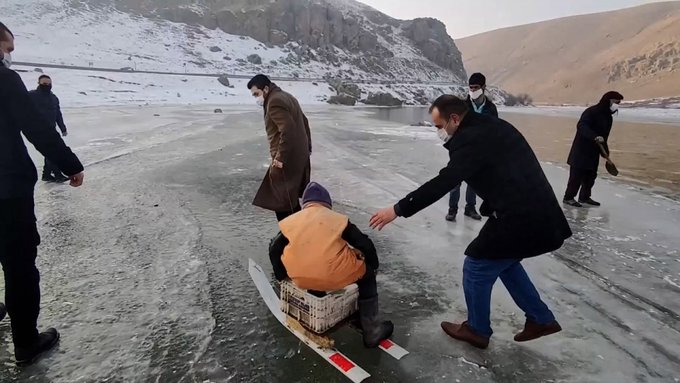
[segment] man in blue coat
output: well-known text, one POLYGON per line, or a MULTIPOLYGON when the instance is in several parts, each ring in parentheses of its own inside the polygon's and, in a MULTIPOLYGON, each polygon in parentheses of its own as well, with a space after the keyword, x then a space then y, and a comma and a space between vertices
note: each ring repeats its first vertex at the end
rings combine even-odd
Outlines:
MULTIPOLYGON (((58 98, 52 91, 52 79, 46 75, 39 76, 39 84, 37 89, 30 91, 29 95, 39 111, 52 127, 58 126, 63 137, 67 136, 67 131, 60 108, 60 103, 58 98)), ((46 157, 45 158, 42 176, 42 180, 48 182, 66 182, 68 179, 57 166, 46 157)))

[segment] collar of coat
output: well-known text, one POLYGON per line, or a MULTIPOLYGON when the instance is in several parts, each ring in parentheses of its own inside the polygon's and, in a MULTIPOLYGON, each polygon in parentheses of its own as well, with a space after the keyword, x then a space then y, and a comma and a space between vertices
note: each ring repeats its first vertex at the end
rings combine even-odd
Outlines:
POLYGON ((461 122, 458 128, 451 139, 443 145, 447 149, 449 149, 458 134, 464 129, 465 129, 472 124, 479 114, 472 110, 468 110, 468 111, 461 122))
POLYGON ((275 83, 271 83, 269 86, 270 90, 267 94, 265 98, 265 101, 263 107, 265 108, 265 112, 268 104, 268 103, 274 93, 277 93, 281 91, 281 88, 276 85, 275 83))

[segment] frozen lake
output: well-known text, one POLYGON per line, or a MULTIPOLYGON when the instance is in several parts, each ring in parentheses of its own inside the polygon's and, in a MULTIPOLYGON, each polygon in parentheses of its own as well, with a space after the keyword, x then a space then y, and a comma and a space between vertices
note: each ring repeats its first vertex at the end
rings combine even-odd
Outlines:
MULTIPOLYGON (((213 114, 213 106, 84 108, 68 110, 69 142, 87 166, 86 184, 82 189, 40 184, 36 191, 37 213, 43 242, 38 263, 42 273, 43 308, 40 325, 57 327, 62 333, 61 345, 50 357, 23 371, 12 366, 9 321, 0 322, 0 382, 346 382, 345 378, 281 327, 260 300, 247 272, 248 257, 270 270, 266 247, 277 230, 274 214, 255 209, 250 203, 263 177, 269 154, 260 111, 253 107, 223 107, 225 114, 213 114)), ((396 324, 395 339, 412 353, 400 362, 378 352, 364 350, 356 333, 343 329, 335 335, 339 348, 373 375, 370 382, 490 382, 680 382, 680 206, 672 190, 661 193, 635 184, 631 182, 599 181, 594 193, 604 204, 603 208, 571 210, 566 213, 575 234, 560 251, 524 262, 531 276, 566 331, 525 345, 512 342, 512 337, 524 324, 524 317, 500 283, 493 293, 492 321, 495 333, 488 351, 480 351, 447 338, 438 325, 443 320, 461 320, 466 312, 461 284, 464 249, 483 225, 471 220, 445 223, 446 201, 442 201, 410 220, 401 220, 381 233, 371 232, 382 260, 379 287, 383 312, 396 324)), ((423 110, 390 112, 361 109, 305 107, 314 131, 313 179, 327 186, 341 211, 366 232, 370 215, 377 209, 394 202, 432 176, 445 164, 446 156, 432 129, 403 126, 418 119, 423 110)), ((512 115, 506 118, 518 123, 543 160, 560 164, 565 137, 573 138, 573 116, 512 115), (543 127, 560 131, 546 139, 539 129, 543 127)), ((544 168, 560 199, 567 181, 566 169, 546 163, 544 168)), ((670 132, 665 145, 680 146, 670 132)))

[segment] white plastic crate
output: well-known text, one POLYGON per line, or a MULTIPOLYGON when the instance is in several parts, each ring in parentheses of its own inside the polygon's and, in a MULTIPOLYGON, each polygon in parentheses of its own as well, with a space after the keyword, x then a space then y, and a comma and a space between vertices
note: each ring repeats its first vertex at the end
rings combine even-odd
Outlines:
POLYGON ((327 293, 325 297, 317 297, 309 293, 305 290, 299 288, 289 281, 282 281, 280 287, 280 291, 281 307, 283 312, 300 322, 304 327, 318 334, 322 334, 332 328, 340 322, 347 318, 358 310, 358 299, 359 293, 357 284, 351 285, 342 290, 327 293))

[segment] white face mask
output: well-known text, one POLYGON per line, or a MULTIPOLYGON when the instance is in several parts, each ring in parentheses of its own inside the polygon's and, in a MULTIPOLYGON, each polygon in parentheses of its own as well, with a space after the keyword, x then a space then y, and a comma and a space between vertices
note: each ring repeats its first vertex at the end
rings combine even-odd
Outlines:
POLYGON ((475 91, 470 91, 469 94, 471 98, 471 99, 476 100, 480 98, 483 94, 485 92, 481 89, 479 89, 475 91))
POLYGON ((3 53, 2 65, 3 64, 6 68, 10 68, 12 64, 12 58, 10 53, 1 52, 3 53))
POLYGON ((447 131, 443 128, 437 130, 438 137, 445 143, 447 143, 452 137, 452 135, 449 135, 447 131))
POLYGON ((259 96, 256 100, 257 105, 261 107, 263 107, 265 102, 264 96, 259 96))
POLYGON ((619 104, 613 103, 610 108, 611 112, 613 113, 619 110, 619 104))

